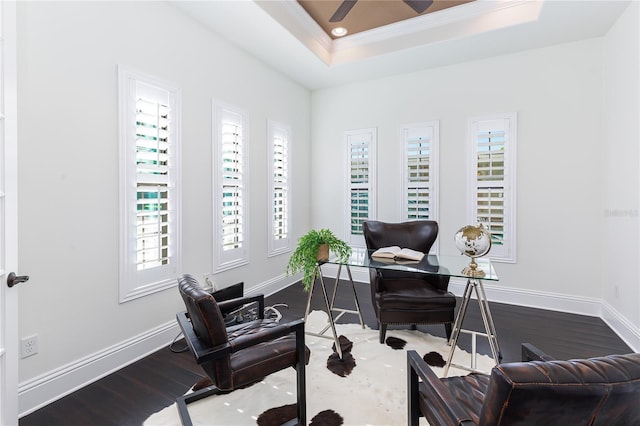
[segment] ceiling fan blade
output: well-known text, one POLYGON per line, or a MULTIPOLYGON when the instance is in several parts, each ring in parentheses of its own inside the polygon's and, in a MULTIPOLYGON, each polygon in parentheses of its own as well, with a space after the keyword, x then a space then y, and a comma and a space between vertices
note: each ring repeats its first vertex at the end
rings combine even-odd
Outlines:
POLYGON ((329 22, 338 22, 342 21, 353 7, 358 0, 344 0, 333 15, 329 20, 329 22))
POLYGON ((433 0, 404 0, 404 2, 412 8, 416 13, 420 14, 424 12, 426 10, 433 4, 433 0))

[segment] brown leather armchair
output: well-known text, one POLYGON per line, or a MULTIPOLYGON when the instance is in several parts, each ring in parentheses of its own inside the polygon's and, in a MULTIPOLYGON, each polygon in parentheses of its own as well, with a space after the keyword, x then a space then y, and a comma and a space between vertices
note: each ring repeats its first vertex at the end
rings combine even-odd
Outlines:
POLYGON ((473 373, 466 376, 439 379, 415 351, 408 351, 408 425, 418 425, 419 416, 424 416, 431 426, 474 425, 492 426, 500 425, 640 425, 640 353, 617 355, 580 360, 555 361, 529 344, 523 344, 523 362, 501 364, 492 369, 491 375, 473 373))
MULTIPOLYGON (((456 300, 455 296, 448 291, 449 277, 443 276, 385 270, 370 268, 370 282, 372 302, 380 330, 380 343, 384 343, 387 324, 405 324, 444 323, 448 340, 451 336, 456 300)), ((438 225, 436 221, 419 220, 400 223, 388 223, 377 221, 364 221, 363 228, 365 242, 369 251, 389 246, 398 246, 420 251, 427 255, 438 235, 438 225)))
POLYGON ((218 303, 212 295, 201 288, 198 282, 194 277, 185 274, 178 278, 178 288, 187 310, 177 314, 177 320, 187 343, 195 358, 211 380, 212 385, 178 398, 177 403, 178 409, 183 425, 192 425, 186 405, 214 394, 227 393, 256 382, 273 373, 293 366, 297 373, 297 424, 306 425, 305 365, 308 363, 310 352, 305 343, 304 322, 299 320, 286 324, 281 324, 273 320, 264 319, 264 299, 262 295, 226 300, 218 303), (221 309, 228 311, 250 303, 258 303, 258 319, 226 328, 221 309))

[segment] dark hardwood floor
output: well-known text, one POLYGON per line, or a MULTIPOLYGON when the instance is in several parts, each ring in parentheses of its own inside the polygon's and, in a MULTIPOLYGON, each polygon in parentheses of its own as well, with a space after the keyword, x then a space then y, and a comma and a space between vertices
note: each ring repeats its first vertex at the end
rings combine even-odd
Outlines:
MULTIPOLYGON (((148 416, 174 403, 176 397, 185 393, 203 374, 189 352, 176 353, 166 347, 114 373, 20 419, 19 426, 45 425, 49 426, 96 425, 141 425, 148 416)), ((503 356, 503 362, 520 361, 520 343, 531 342, 550 355, 559 359, 581 358, 632 352, 630 348, 599 318, 489 302, 503 356)), ((284 322, 302 317, 306 306, 307 295, 298 283, 267 298, 266 306, 284 303, 289 306, 280 308, 284 322)), ((377 329, 377 323, 372 310, 368 285, 356 282, 356 288, 364 320, 370 328, 377 329)), ((482 323, 477 303, 471 302, 463 328, 482 331, 482 323)), ((335 307, 353 308, 353 298, 350 285, 344 282, 339 288, 335 307)), ((419 330, 444 337, 444 327, 440 325, 428 326, 417 326, 419 330)), ((317 287, 312 299, 312 309, 320 309, 324 306, 321 293, 317 287)), ((489 355, 489 346, 484 338, 478 337, 478 351, 489 355)), ((459 346, 470 352, 470 336, 462 334, 459 341, 459 346)), ((356 315, 344 315, 340 322, 357 322, 356 315)), ((183 341, 179 340, 174 346, 183 347, 183 341)))

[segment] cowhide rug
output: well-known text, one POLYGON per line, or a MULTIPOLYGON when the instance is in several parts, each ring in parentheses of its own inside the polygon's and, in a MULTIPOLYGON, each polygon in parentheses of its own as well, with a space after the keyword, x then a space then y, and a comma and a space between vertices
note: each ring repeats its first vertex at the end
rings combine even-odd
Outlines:
MULTIPOLYGON (((353 344, 343 357, 345 361, 336 365, 336 360, 332 358, 334 340, 307 335, 306 342, 311 351, 311 357, 306 369, 307 391, 307 411, 308 423, 312 425, 407 425, 407 391, 406 350, 415 350, 429 362, 436 374, 441 375, 450 349, 445 340, 416 330, 387 330, 387 344, 379 344, 378 330, 364 329, 358 324, 337 324, 336 328, 343 345, 353 344)), ((287 369, 271 375, 255 385, 224 395, 212 396, 188 405, 193 425, 269 425, 273 420, 283 416, 295 417, 295 370, 287 369)), ((148 418, 143 425, 150 426, 181 425, 175 403, 148 418)), ((312 311, 305 325, 307 331, 319 332, 327 324, 327 314, 321 311, 312 311)), ((470 365, 470 354, 458 348, 454 354, 454 364, 470 365)), ((477 368, 489 372, 494 363, 488 356, 477 355, 477 368)), ((465 370, 449 369, 449 376, 468 374, 465 370)), ((330 328, 325 335, 331 336, 330 328)))

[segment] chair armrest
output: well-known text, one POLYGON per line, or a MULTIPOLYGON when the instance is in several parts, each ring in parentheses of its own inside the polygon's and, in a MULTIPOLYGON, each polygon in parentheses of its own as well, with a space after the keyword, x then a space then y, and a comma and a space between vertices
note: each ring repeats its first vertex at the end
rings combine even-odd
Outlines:
POLYGON ((227 343, 213 347, 212 347, 201 340, 195 333, 187 312, 183 311, 176 314, 177 322, 183 333, 186 341, 198 364, 216 359, 227 355, 232 352, 231 344, 227 343))
POLYGON ((263 319, 264 317, 264 294, 260 294, 255 296, 248 296, 226 300, 224 301, 218 302, 218 306, 222 312, 229 312, 244 305, 252 303, 258 303, 258 318, 263 319))
POLYGON ((379 292, 384 291, 384 286, 382 280, 383 280, 383 276, 382 272, 378 269, 373 268, 369 268, 370 280, 371 289, 374 294, 379 292))
POLYGON ((413 349, 407 352, 407 370, 409 374, 408 382, 409 404, 409 418, 415 418, 410 424, 417 424, 417 417, 415 414, 419 408, 418 400, 419 396, 419 379, 430 392, 430 394, 429 405, 433 406, 438 412, 440 420, 447 425, 461 425, 459 426, 475 425, 469 417, 464 408, 459 405, 456 398, 447 387, 433 371, 413 349))
POLYGON ((524 362, 535 361, 550 361, 554 360, 554 358, 544 353, 540 349, 533 345, 529 343, 525 343, 521 344, 522 356, 521 360, 524 362))
POLYGON ((243 335, 231 341, 231 346, 233 352, 264 342, 276 339, 287 335, 294 332, 296 333, 296 339, 304 341, 304 320, 300 319, 284 324, 280 324, 274 327, 262 330, 256 333, 243 335))

